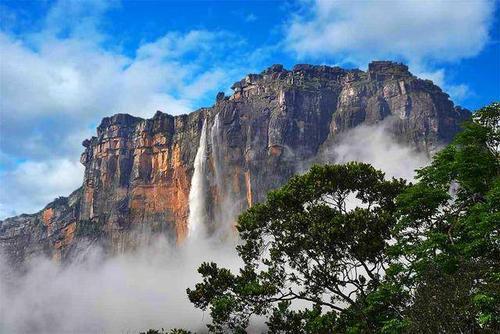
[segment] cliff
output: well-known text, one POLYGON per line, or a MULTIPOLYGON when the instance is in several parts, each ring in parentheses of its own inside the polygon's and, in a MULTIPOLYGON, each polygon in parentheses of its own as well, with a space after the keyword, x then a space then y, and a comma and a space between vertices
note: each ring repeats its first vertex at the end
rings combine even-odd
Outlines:
POLYGON ((469 112, 453 105, 447 94, 431 82, 414 77, 405 65, 382 61, 370 63, 367 72, 325 66, 297 65, 290 71, 279 65, 274 65, 259 74, 250 74, 232 86, 233 93, 230 97, 219 92, 214 106, 197 110, 188 115, 172 116, 158 111, 152 119, 144 119, 125 114, 119 114, 103 119, 97 130, 97 135, 82 142, 85 149, 81 157, 85 170, 83 185, 68 197, 55 200, 38 213, 10 218, 0 222, 0 246, 16 264, 36 254, 45 254, 59 260, 74 257, 79 241, 98 242, 111 252, 122 252, 150 239, 160 233, 180 243, 197 224, 211 233, 222 233, 221 225, 233 224, 237 214, 254 203, 262 200, 270 189, 280 186, 307 164, 335 159, 326 154, 341 133, 361 124, 375 124, 387 118, 392 135, 398 140, 410 144, 418 150, 429 152, 450 141, 458 130, 460 122, 469 117, 469 112))

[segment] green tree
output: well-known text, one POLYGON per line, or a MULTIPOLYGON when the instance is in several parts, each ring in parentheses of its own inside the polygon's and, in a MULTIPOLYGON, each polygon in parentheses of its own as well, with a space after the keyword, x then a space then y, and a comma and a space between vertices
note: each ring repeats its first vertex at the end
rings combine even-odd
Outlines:
POLYGON ((395 199, 406 187, 405 180, 385 180, 383 173, 366 164, 350 163, 345 165, 314 166, 307 174, 294 177, 280 189, 269 193, 265 203, 255 205, 240 216, 237 227, 243 243, 236 248, 245 265, 236 275, 227 269, 220 268, 214 263, 203 263, 198 270, 203 277, 203 281, 187 291, 190 301, 203 310, 209 309, 212 319, 209 329, 213 332, 244 332, 252 315, 265 316, 271 333, 285 332, 293 333, 374 332, 396 317, 397 308, 390 306, 402 302, 392 290, 392 286, 383 284, 383 275, 389 260, 386 251, 389 246, 395 224, 395 199))
POLYGON ((150 329, 145 332, 141 332, 138 334, 191 334, 192 332, 183 329, 179 329, 175 328, 168 331, 166 331, 162 328, 161 330, 151 329, 150 329))
POLYGON ((213 321, 208 328, 214 332, 244 332, 252 315, 265 316, 270 333, 402 333, 500 333, 500 241, 499 237, 500 175, 500 104, 495 103, 477 111, 452 143, 434 157, 431 165, 418 171, 416 183, 407 187, 402 180, 385 180, 382 173, 365 164, 353 163, 340 166, 316 166, 307 174, 295 177, 284 187, 269 194, 266 203, 257 205, 240 216, 238 229, 243 240, 237 251, 245 263, 237 275, 212 263, 204 263, 198 268, 204 279, 192 290, 188 289, 189 298, 198 307, 210 310, 213 321))
POLYGON ((465 123, 463 130, 450 145, 436 155, 431 165, 418 171, 418 182, 398 198, 398 203, 400 219, 394 234, 398 242, 389 250, 397 260, 392 263, 387 280, 401 287, 400 293, 404 291, 410 299, 404 312, 408 331, 418 333, 454 333, 499 332, 500 256, 499 226, 500 222, 500 167, 499 153, 500 133, 500 104, 495 103, 476 112, 471 121, 465 123))

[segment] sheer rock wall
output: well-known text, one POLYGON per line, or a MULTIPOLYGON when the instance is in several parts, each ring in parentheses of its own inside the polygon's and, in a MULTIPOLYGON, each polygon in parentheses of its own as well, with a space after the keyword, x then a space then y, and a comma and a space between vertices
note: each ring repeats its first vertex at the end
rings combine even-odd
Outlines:
POLYGON ((45 254, 57 260, 71 259, 79 253, 78 241, 97 242, 111 252, 124 252, 161 234, 179 243, 187 237, 191 179, 203 122, 207 120, 207 151, 204 158, 208 167, 205 173, 206 216, 200 218, 210 234, 228 230, 220 227, 233 224, 237 214, 254 203, 264 200, 266 192, 285 183, 293 174, 302 171, 314 162, 335 161, 327 153, 342 133, 361 124, 375 124, 385 120, 390 123, 389 130, 396 140, 411 145, 417 150, 429 152, 450 141, 459 129, 459 124, 469 116, 469 112, 454 105, 446 94, 430 81, 418 79, 410 73, 405 65, 391 62, 379 61, 370 64, 367 72, 324 66, 296 65, 291 71, 275 64, 259 74, 250 74, 232 86, 233 93, 230 97, 219 92, 214 106, 197 110, 187 115, 173 116, 158 111, 151 120, 120 113, 103 119, 97 130, 97 135, 82 142, 85 149, 80 159, 86 170, 82 187, 66 198, 59 198, 36 214, 13 217, 0 222, 0 247, 16 264, 34 255, 45 254))

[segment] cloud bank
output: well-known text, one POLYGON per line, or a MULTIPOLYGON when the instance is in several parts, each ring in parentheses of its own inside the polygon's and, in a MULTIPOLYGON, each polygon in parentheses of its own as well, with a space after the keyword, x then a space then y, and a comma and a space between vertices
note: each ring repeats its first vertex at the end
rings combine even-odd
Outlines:
POLYGON ((304 1, 304 12, 292 19, 288 30, 287 39, 288 46, 300 56, 320 57, 325 56, 340 56, 352 62, 366 64, 370 59, 391 56, 398 56, 411 61, 437 60, 452 61, 477 55, 482 49, 489 39, 489 30, 493 18, 494 4, 490 1, 473 1, 459 0, 452 3, 445 1, 357 1, 340 1, 319 0, 315 1, 304 1), (428 33, 431 27, 432 34, 428 33))
POLYGON ((189 243, 180 248, 169 245, 165 239, 158 239, 152 244, 141 249, 135 254, 125 254, 111 258, 105 258, 95 247, 82 261, 62 267, 46 259, 34 259, 27 274, 21 277, 13 276, 7 277, 8 268, 0 262, 0 333, 26 333, 30 332, 43 334, 76 333, 137 333, 152 328, 166 328, 181 327, 196 330, 206 330, 205 324, 209 319, 208 315, 194 307, 187 299, 186 288, 191 287, 200 279, 196 271, 201 262, 209 260, 214 261, 226 267, 236 269, 240 264, 231 242, 221 243, 206 239, 193 243, 189 243))
POLYGON ((29 161, 23 162, 19 164, 12 170, 4 171, 1 175, 2 185, 0 191, 0 213, 8 216, 12 216, 19 212, 30 212, 34 207, 41 208, 56 198, 64 194, 69 194, 81 186, 83 178, 84 169, 80 162, 62 158, 51 160, 45 162, 29 161), (15 202, 15 206, 11 204, 15 202))
POLYGON ((430 163, 429 157, 425 154, 394 140, 387 131, 387 128, 390 124, 390 119, 377 125, 361 125, 343 134, 341 139, 329 149, 329 155, 333 157, 336 163, 345 163, 351 161, 355 161, 369 163, 376 168, 384 171, 387 177, 403 178, 411 181, 415 176, 415 170, 421 168, 430 163))
POLYGON ((299 58, 307 58, 320 60, 333 58, 337 62, 363 67, 372 59, 391 59, 407 62, 412 72, 418 76, 432 80, 450 94, 455 101, 461 101, 473 93, 465 83, 453 84, 446 80, 445 71, 441 66, 445 63, 452 63, 478 55, 490 41, 490 31, 494 20, 495 2, 486 0, 468 1, 469 0, 447 1, 354 1, 306 0, 296 15, 291 18, 285 29, 285 46, 299 58))

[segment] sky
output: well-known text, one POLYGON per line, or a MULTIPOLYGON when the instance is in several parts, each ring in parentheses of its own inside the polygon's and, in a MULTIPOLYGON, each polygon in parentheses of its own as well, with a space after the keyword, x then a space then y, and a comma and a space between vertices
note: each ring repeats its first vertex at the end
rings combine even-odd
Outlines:
POLYGON ((230 92, 230 85, 250 73, 257 73, 277 62, 289 68, 298 63, 322 64, 365 69, 371 60, 392 60, 406 63, 415 75, 432 80, 444 90, 456 104, 473 110, 500 99, 500 29, 498 1, 336 1, 314 0, 282 1, 42 1, 4 1, 0 1, 0 218, 39 210, 56 197, 68 194, 82 184, 83 168, 79 161, 83 140, 95 134, 95 128, 103 117, 118 113, 126 113, 151 118, 157 109, 174 115, 213 105, 217 91, 230 92))

